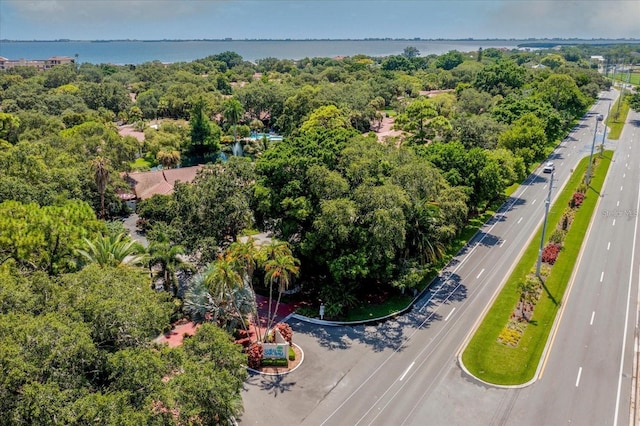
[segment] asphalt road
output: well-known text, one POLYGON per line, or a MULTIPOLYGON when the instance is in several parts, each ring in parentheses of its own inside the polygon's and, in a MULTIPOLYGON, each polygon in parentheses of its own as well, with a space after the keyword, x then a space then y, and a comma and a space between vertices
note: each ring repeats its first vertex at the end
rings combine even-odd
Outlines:
POLYGON ((638 213, 640 206, 640 114, 631 112, 622 135, 617 144, 615 155, 580 262, 569 298, 545 369, 538 383, 522 391, 514 405, 510 419, 529 418, 538 413, 542 424, 617 425, 635 424, 630 412, 631 395, 637 344, 634 340, 637 325, 640 260, 638 213))
MULTIPOLYGON (((413 311, 397 319, 377 325, 350 327, 324 327, 291 320, 294 339, 305 351, 305 360, 298 370, 286 376, 274 377, 252 376, 247 382, 244 398, 245 411, 240 424, 292 425, 301 424, 317 425, 396 424, 418 425, 493 424, 560 424, 549 416, 550 423, 541 422, 540 411, 547 413, 545 399, 560 404, 554 362, 555 345, 541 381, 530 387, 518 390, 501 389, 481 384, 466 376, 456 363, 456 355, 506 278, 542 220, 549 176, 539 169, 521 186, 494 219, 485 225, 465 249, 444 271, 428 292, 421 297, 413 311), (543 387, 542 383, 549 383, 544 391, 533 391, 543 387)), ((551 195, 556 196, 580 158, 589 155, 594 133, 595 113, 605 113, 614 92, 605 95, 554 153, 552 159, 556 165, 556 184, 551 195)), ((580 360, 559 361, 559 370, 575 379, 579 366, 583 368, 582 389, 592 389, 591 396, 599 391, 588 383, 587 375, 602 370, 580 360)), ((620 310, 616 299, 598 314, 600 333, 611 338, 615 333, 605 329, 606 319, 615 317, 607 309, 620 310)), ((606 271, 608 277, 625 268, 623 264, 606 271)), ((620 400, 629 395, 631 386, 625 381, 618 386, 627 390, 620 400)), ((620 413, 629 413, 629 396, 621 406, 620 413)), ((584 332, 579 325, 571 325, 570 330, 584 332)), ((559 331, 556 343, 566 340, 559 331)), ((588 276, 599 278, 599 273, 590 271, 588 276)), ((573 413, 560 418, 578 419, 573 413)), ((580 352, 572 345, 566 352, 580 352)), ((627 331, 627 349, 632 348, 627 331)), ((582 336, 580 343, 593 337, 582 336)), ((581 407, 575 404, 575 411, 580 412, 581 407)), ((571 316, 567 307, 565 319, 571 316)), ((585 264, 598 264, 590 259, 585 264)), ((618 359, 622 349, 617 347, 618 359)), ((609 356, 603 353, 599 359, 609 356)))

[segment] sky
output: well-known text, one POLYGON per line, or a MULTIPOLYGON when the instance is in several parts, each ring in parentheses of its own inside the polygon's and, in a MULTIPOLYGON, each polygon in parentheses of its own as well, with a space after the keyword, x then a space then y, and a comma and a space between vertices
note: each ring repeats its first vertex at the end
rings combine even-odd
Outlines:
POLYGON ((177 39, 344 39, 386 38, 456 39, 465 38, 486 39, 569 38, 599 39, 640 38, 640 1, 633 0, 348 0, 50 0, 0 0, 0 39, 17 40, 104 40, 125 39, 148 40, 177 39))

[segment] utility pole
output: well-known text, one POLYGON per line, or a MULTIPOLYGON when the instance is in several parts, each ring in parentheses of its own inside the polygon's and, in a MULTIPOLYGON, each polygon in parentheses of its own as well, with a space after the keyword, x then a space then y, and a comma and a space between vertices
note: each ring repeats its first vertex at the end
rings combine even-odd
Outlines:
MULTIPOLYGON (((622 75, 620 79, 621 81, 620 85, 621 89, 621 93, 620 98, 618 101, 617 109, 616 113, 619 114, 620 108, 621 105, 624 97, 625 87, 624 83, 622 83, 623 79, 622 75)), ((624 66, 626 58, 624 58, 622 63, 621 72, 624 72, 624 66)), ((615 82, 615 78, 614 76, 614 80, 615 82)))
POLYGON ((591 176, 591 172, 592 160, 594 149, 597 134, 598 124, 599 122, 603 120, 603 116, 599 113, 596 118, 596 124, 593 137, 590 154, 587 172, 585 181, 587 185, 589 185, 591 176))
POLYGON ((541 270, 542 254, 544 247, 545 236, 548 216, 551 200, 551 195, 553 186, 554 176, 555 172, 552 171, 550 178, 549 188, 547 198, 545 201, 545 212, 544 216, 542 233, 541 238, 537 264, 536 271, 536 276, 541 280, 542 280, 540 272, 541 270))
POLYGON ((607 124, 609 117, 611 106, 611 102, 610 100, 608 107, 607 113, 606 120, 603 121, 603 126, 604 126, 602 142, 603 148, 604 150, 605 138, 606 140, 607 126, 608 128, 607 124))

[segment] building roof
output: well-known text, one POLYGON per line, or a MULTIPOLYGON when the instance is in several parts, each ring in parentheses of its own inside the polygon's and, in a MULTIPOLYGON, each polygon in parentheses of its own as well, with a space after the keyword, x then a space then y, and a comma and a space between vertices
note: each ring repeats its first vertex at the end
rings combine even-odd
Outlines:
POLYGON ((194 180, 198 172, 202 168, 202 164, 197 166, 144 172, 135 172, 129 173, 124 176, 125 180, 130 184, 133 192, 138 200, 143 200, 149 198, 156 194, 167 195, 172 193, 176 182, 190 182, 194 180))

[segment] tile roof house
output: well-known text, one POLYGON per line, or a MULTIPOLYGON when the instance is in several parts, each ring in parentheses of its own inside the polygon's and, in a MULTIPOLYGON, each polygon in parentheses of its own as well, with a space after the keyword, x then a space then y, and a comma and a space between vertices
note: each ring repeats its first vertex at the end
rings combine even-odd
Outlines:
MULTIPOLYGON (((171 194, 177 181, 186 182, 190 182, 194 180, 198 172, 202 169, 202 164, 197 166, 144 172, 131 172, 122 176, 130 185, 136 200, 143 200, 151 197, 157 194, 166 195, 171 194)), ((125 198, 127 194, 122 194, 120 198, 125 198)))

